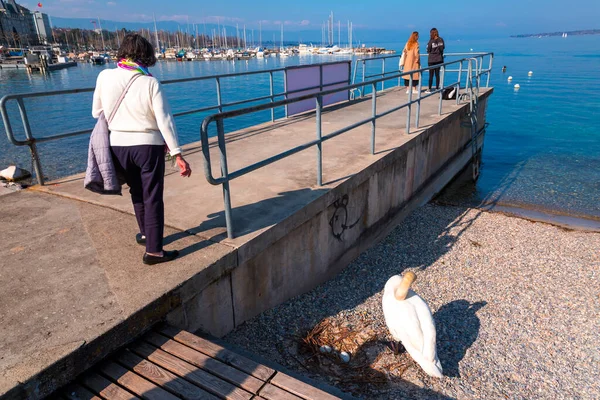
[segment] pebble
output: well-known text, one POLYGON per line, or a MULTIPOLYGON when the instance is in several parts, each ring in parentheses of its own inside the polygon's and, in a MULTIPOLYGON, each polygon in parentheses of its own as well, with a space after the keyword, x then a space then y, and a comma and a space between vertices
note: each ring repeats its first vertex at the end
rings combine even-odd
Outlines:
POLYGON ((381 292, 389 276, 411 270, 419 276, 413 288, 430 305, 437 328, 437 351, 444 370, 444 379, 429 378, 414 363, 402 376, 382 387, 362 383, 355 388, 330 381, 327 376, 308 374, 313 379, 338 386, 342 390, 359 391, 358 397, 372 399, 408 398, 534 398, 539 399, 600 398, 600 386, 595 371, 600 355, 600 282, 594 273, 600 270, 600 233, 572 231, 501 214, 460 207, 429 204, 417 210, 380 242, 362 254, 336 277, 308 293, 294 298, 246 322, 224 338, 229 341, 302 374, 307 374, 306 369, 291 357, 279 353, 276 345, 280 327, 286 327, 285 336, 299 338, 326 317, 357 326, 366 321, 374 330, 386 333, 381 304, 381 292))

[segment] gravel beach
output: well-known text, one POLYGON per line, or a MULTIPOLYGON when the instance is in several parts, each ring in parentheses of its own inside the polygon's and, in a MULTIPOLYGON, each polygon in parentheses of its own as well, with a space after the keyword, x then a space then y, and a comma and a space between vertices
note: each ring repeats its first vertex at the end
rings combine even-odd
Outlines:
MULTIPOLYGON (((334 279, 247 322, 223 339, 302 374, 335 386, 358 397, 370 399, 420 398, 500 398, 521 399, 600 398, 600 381, 598 374, 600 355, 600 233, 575 231, 504 215, 460 207, 429 204, 416 211, 381 242, 363 254, 334 279), (437 349, 444 371, 444 379, 429 378, 405 353, 396 356, 386 344, 389 339, 381 307, 382 290, 389 277, 410 270, 418 275, 413 289, 429 303, 437 328, 437 349), (384 383, 358 379, 354 382, 339 377, 353 364, 342 365, 304 352, 302 342, 308 331, 324 320, 352 332, 368 331, 366 338, 372 345, 365 354, 378 360, 371 365, 375 374, 384 377, 384 383), (380 365, 401 360, 406 367, 388 371, 380 365)), ((351 357, 359 359, 358 349, 351 357)))

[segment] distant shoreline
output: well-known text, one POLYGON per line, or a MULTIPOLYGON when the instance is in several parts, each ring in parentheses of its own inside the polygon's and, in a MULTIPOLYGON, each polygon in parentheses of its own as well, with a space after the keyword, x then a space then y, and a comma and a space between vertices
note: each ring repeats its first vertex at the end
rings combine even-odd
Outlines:
POLYGON ((600 29, 593 29, 589 30, 565 31, 548 33, 526 34, 512 35, 509 37, 514 38, 518 38, 539 37, 545 37, 562 36, 566 33, 568 35, 576 36, 587 35, 593 35, 600 34, 600 29))

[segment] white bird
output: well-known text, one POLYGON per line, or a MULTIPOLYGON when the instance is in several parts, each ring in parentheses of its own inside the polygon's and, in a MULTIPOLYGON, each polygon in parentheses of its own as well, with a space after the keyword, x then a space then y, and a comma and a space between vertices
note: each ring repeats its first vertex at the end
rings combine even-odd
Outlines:
POLYGON ((508 81, 512 81, 513 79, 512 75, 511 77, 510 75, 508 78, 508 81))
POLYGON ((519 84, 515 84, 514 86, 515 90, 517 90, 521 87, 520 86, 519 84))
POLYGON ((436 331, 431 311, 425 301, 409 288, 417 276, 412 272, 406 272, 403 278, 399 275, 392 276, 387 282, 384 289, 382 305, 387 326, 395 340, 402 342, 407 351, 428 375, 438 378, 442 378, 442 367, 436 353, 436 331))
POLYGON ((533 75, 533 71, 529 71, 528 74, 528 76, 532 76, 533 75))

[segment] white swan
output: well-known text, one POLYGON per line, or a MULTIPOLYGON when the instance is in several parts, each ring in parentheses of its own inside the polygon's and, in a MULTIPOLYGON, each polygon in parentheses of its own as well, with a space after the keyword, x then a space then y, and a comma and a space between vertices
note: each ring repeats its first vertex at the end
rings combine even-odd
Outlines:
POLYGON ((442 378, 442 367, 436 352, 436 331, 431 311, 425 301, 410 289, 412 282, 417 278, 413 272, 406 272, 403 277, 397 275, 390 278, 385 285, 382 302, 383 310, 387 326, 395 340, 401 341, 407 351, 428 375, 438 378, 442 378))

